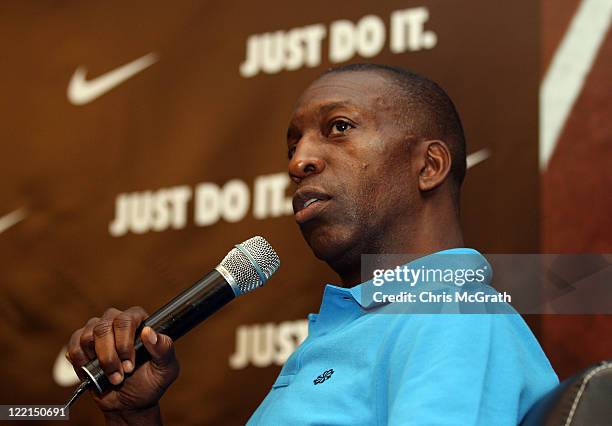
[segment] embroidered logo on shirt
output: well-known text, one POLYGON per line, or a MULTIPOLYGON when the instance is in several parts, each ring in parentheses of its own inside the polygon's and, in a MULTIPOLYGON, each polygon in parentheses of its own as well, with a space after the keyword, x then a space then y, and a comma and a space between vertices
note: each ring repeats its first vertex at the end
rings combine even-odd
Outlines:
POLYGON ((317 385, 322 383, 329 379, 330 379, 334 372, 333 368, 325 371, 320 375, 313 381, 314 385, 317 385))

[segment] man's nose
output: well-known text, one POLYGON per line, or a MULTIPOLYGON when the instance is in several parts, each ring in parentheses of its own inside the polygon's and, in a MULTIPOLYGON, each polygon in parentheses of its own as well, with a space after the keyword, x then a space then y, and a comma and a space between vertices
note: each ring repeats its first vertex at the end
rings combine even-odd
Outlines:
POLYGON ((325 166, 325 161, 321 158, 320 151, 317 149, 316 142, 303 139, 297 145, 294 153, 289 163, 289 175, 294 182, 299 184, 301 180, 311 175, 318 174, 324 170, 325 166))

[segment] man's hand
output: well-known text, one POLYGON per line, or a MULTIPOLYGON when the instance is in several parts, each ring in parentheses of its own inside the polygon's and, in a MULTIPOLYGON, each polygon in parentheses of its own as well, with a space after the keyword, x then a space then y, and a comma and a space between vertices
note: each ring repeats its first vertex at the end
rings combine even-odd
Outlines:
POLYGON ((134 371, 135 356, 134 343, 136 329, 148 315, 142 307, 132 307, 122 312, 113 308, 107 310, 101 318, 91 318, 84 326, 73 333, 69 341, 67 356, 80 378, 84 376, 80 367, 97 357, 103 370, 111 383, 116 386, 109 392, 101 396, 92 391, 93 398, 109 423, 156 423, 160 421, 158 402, 165 391, 179 375, 179 365, 176 359, 172 340, 167 336, 157 333, 148 326, 143 329, 140 337, 146 349, 151 355, 151 360, 139 368, 134 374, 126 378, 126 374, 134 371))

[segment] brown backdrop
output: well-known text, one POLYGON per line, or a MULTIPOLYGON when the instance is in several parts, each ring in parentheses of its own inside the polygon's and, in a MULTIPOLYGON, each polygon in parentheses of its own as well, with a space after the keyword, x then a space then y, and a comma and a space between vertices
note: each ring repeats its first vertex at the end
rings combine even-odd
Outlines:
MULTIPOLYGON (((377 54, 366 58, 358 54, 340 63, 368 61, 400 65, 428 75, 448 90, 461 113, 468 140, 468 151, 488 158, 470 169, 464 189, 463 218, 467 243, 484 252, 610 251, 610 175, 603 172, 610 163, 610 123, 593 118, 610 116, 609 59, 612 46, 608 35, 581 96, 544 175, 538 168, 538 91, 541 78, 576 9, 576 1, 514 2, 387 1, 380 5, 364 1, 320 2, 139 2, 23 2, 1 5, 3 95, 0 99, 2 134, 0 213, 6 220, 0 236, 0 337, 3 384, 0 399, 3 404, 63 403, 71 391, 62 349, 72 331, 111 305, 122 309, 137 303, 152 311, 208 270, 236 243, 258 233, 266 237, 278 251, 283 266, 267 287, 231 304, 178 343, 183 373, 162 403, 169 424, 242 424, 268 391, 283 359, 304 335, 302 318, 317 309, 324 283, 336 280, 330 270, 310 254, 287 208, 285 129, 293 103, 309 82, 330 66, 330 33, 335 20, 358 22, 366 15, 383 26, 385 40, 377 54), (284 63, 293 63, 296 69, 243 77, 240 72, 250 36, 285 31, 317 25, 293 34, 301 48, 285 52, 284 63), (88 84, 149 53, 156 61, 99 97, 79 106, 67 94, 78 67, 85 67, 88 84), (130 232, 120 233, 114 226, 116 204, 129 199, 142 209, 130 232), (412 23, 405 33, 406 51, 393 52, 390 45, 394 33, 391 15, 398 10, 412 23), (241 338, 248 339, 251 359, 246 365, 232 357, 241 338), (210 219, 215 202, 223 204, 220 220, 210 219), (326 31, 317 44, 316 27, 326 31), (209 196, 222 188, 224 196, 209 196)), ((610 354, 606 317, 532 317, 528 319, 561 376, 610 354), (589 343, 585 353, 574 352, 578 341, 589 343)), ((75 424, 90 424, 95 408, 86 397, 70 413, 75 424)), ((360 48, 370 47, 376 34, 364 31, 360 48)))

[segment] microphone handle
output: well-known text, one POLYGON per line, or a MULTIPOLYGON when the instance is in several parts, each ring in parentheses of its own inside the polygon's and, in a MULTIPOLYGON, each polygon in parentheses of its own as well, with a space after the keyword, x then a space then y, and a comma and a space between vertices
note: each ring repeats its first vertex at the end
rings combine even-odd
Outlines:
MULTIPOLYGON (((140 333, 145 326, 149 326, 158 333, 167 335, 175 341, 236 297, 233 288, 215 268, 192 286, 184 291, 145 320, 137 329, 135 335, 135 349, 136 355, 135 370, 145 363, 150 360, 150 355, 141 340, 140 333)), ((89 386, 93 385, 98 393, 102 394, 112 387, 96 358, 81 368, 82 368, 88 377, 84 380, 90 382, 89 386)))

